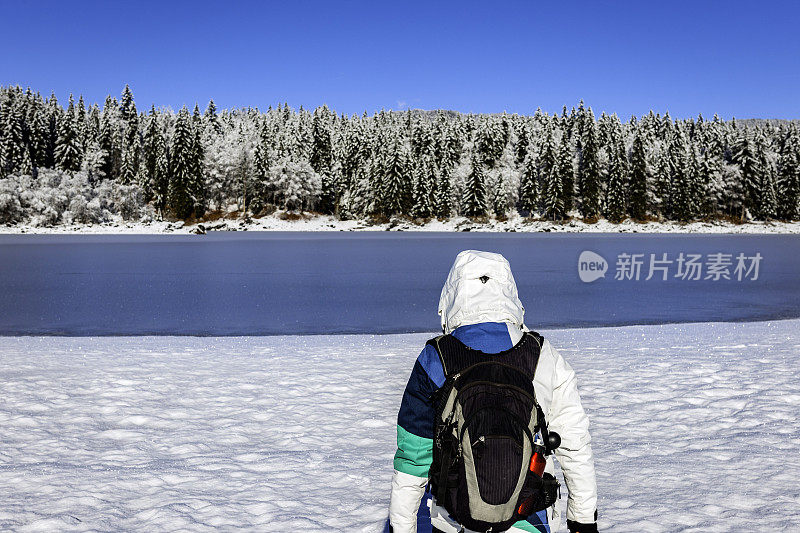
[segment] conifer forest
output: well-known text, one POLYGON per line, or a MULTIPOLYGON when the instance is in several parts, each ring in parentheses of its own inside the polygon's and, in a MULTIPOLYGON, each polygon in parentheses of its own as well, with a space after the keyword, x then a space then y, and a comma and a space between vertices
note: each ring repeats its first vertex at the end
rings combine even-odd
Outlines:
POLYGON ((204 109, 138 109, 127 85, 119 98, 108 96, 102 106, 70 98, 66 105, 19 86, 0 88, 0 224, 100 223, 117 214, 128 220, 182 219, 201 220, 215 213, 237 212, 243 217, 265 215, 280 210, 326 213, 342 219, 387 219, 398 216, 421 220, 459 216, 502 219, 515 212, 522 216, 556 221, 572 218, 609 221, 792 220, 800 219, 800 124, 790 121, 695 119, 676 120, 654 112, 622 122, 617 115, 596 115, 583 102, 558 114, 464 114, 448 111, 381 111, 372 115, 338 115, 327 107, 294 110, 285 104, 263 110, 252 108, 217 110, 212 99, 204 109))

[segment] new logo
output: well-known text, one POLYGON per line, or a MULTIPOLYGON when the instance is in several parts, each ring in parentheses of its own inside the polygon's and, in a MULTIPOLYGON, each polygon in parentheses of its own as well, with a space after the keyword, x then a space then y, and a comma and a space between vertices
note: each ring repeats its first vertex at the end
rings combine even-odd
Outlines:
POLYGON ((604 276, 608 269, 608 263, 603 257, 598 254, 591 251, 583 251, 580 255, 578 261, 578 273, 581 280, 586 283, 592 282, 604 276))

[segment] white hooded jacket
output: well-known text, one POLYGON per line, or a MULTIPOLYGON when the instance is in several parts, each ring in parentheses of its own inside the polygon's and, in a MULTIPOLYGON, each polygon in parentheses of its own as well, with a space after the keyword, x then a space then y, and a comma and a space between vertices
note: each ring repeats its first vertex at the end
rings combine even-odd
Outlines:
MULTIPOLYGON (((557 432, 563 440, 555 455, 561 467, 568 492, 567 519, 581 523, 592 523, 596 521, 597 495, 595 475, 587 417, 580 402, 574 371, 545 338, 533 383, 537 399, 545 414, 549 430, 557 432)), ((526 328, 523 321, 524 311, 508 261, 500 254, 470 250, 459 253, 449 273, 440 297, 439 310, 443 332, 447 334, 464 325, 492 322, 506 323, 513 345, 518 342, 526 328)), ((390 520, 395 533, 416 533, 417 513, 428 479, 395 470, 392 485, 390 520)), ((437 506, 434 501, 431 508, 431 519, 434 526, 443 531, 459 531, 460 527, 449 519, 447 512, 437 506)), ((552 507, 548 511, 548 520, 552 531, 558 531, 560 518, 552 507)), ((546 471, 554 473, 552 459, 548 459, 546 471)))

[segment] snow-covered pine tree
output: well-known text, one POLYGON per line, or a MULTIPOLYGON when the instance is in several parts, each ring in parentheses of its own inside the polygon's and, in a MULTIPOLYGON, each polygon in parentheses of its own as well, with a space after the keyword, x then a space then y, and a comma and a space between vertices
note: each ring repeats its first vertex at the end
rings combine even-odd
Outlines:
MULTIPOLYGON (((562 108, 562 113, 558 121, 558 126, 560 130, 569 137, 571 134, 572 119, 568 113, 566 104, 562 108)), ((574 115, 574 106, 572 110, 574 115)))
POLYGON ((382 131, 374 120, 366 132, 366 138, 369 149, 357 174, 352 204, 357 210, 365 215, 379 215, 384 213, 383 185, 387 171, 386 166, 389 161, 388 153, 391 148, 391 142, 386 131, 382 131))
POLYGON ((710 178, 710 168, 701 150, 700 141, 704 136, 701 130, 702 123, 695 128, 695 138, 696 142, 690 144, 690 182, 693 210, 693 218, 704 217, 706 212, 710 209, 709 202, 710 178))
POLYGON ((424 155, 417 158, 413 170, 413 203, 410 215, 415 218, 428 218, 433 215, 434 205, 433 199, 436 182, 435 172, 431 155, 424 155))
POLYGON ((80 94, 77 106, 77 131, 80 142, 81 150, 81 157, 83 157, 89 139, 87 137, 87 127, 88 129, 87 114, 85 104, 82 94, 80 94))
POLYGON ((45 166, 46 162, 47 136, 47 123, 43 106, 39 105, 33 112, 30 126, 29 139, 29 145, 31 164, 35 177, 39 168, 45 166))
POLYGON ((265 122, 261 122, 258 126, 258 134, 254 150, 254 160, 253 164, 254 176, 254 211, 258 211, 263 210, 266 205, 275 203, 275 197, 276 189, 271 177, 269 170, 272 164, 270 129, 265 122))
POLYGON ((673 121, 668 111, 667 111, 662 118, 658 126, 658 135, 663 139, 671 139, 673 132, 677 126, 673 121))
POLYGON ((789 134, 779 159, 778 200, 778 216, 785 220, 796 220, 800 218, 800 145, 797 134, 794 130, 789 134))
POLYGON ((431 126, 432 149, 433 161, 437 168, 442 169, 445 165, 444 160, 446 148, 447 136, 449 128, 447 119, 445 115, 442 111, 438 111, 435 118, 432 122, 431 126))
POLYGON ((609 154, 608 183, 606 191, 605 216, 609 221, 617 223, 623 220, 627 212, 627 191, 629 186, 628 179, 628 166, 627 155, 620 129, 615 128, 610 131, 608 150, 609 154))
POLYGON ((705 144, 703 147, 704 154, 706 154, 713 158, 723 158, 725 149, 724 142, 724 125, 716 113, 711 122, 707 123, 706 127, 705 144))
POLYGON ((530 140, 529 126, 524 122, 516 129, 517 136, 517 140, 515 149, 517 165, 522 166, 526 159, 528 152, 530 140))
POLYGON ((563 214, 563 185, 558 167, 558 161, 554 136, 553 128, 548 128, 539 162, 539 173, 542 183, 542 204, 545 217, 553 219, 560 218, 563 214))
POLYGON ((724 187, 720 199, 719 206, 726 217, 742 219, 744 208, 744 187, 742 182, 741 171, 740 167, 736 164, 731 162, 723 162, 721 169, 721 180, 724 187))
POLYGON ((705 195, 702 202, 700 214, 707 219, 713 218, 721 215, 721 210, 724 200, 723 162, 722 158, 707 148, 701 155, 701 167, 699 179, 705 184, 705 195))
POLYGON ((194 134, 191 127, 191 118, 188 111, 184 105, 178 113, 175 121, 170 150, 170 174, 168 198, 168 207, 171 213, 178 218, 185 219, 191 216, 194 211, 195 202, 192 194, 194 162, 194 134))
POLYGON ((450 184, 450 171, 441 171, 436 173, 436 181, 434 195, 434 213, 437 218, 442 219, 447 219, 451 216, 453 208, 452 196, 452 192, 450 184))
MULTIPOLYGON (((191 133, 191 148, 190 171, 191 180, 190 185, 190 192, 194 202, 193 212, 196 217, 203 217, 208 207, 207 188, 204 160, 205 160, 205 148, 203 144, 204 130, 204 126, 203 119, 197 104, 195 104, 190 125, 191 133)), ((246 201, 246 188, 245 190, 245 203, 246 201)))
POLYGON ((312 125, 313 140, 311 150, 310 163, 314 171, 322 177, 322 190, 319 208, 323 213, 333 213, 338 202, 336 191, 336 185, 332 179, 332 164, 333 156, 332 133, 333 117, 326 105, 314 111, 312 125))
POLYGON ((20 117, 23 140, 23 153, 22 166, 19 172, 25 175, 32 175, 34 171, 33 157, 31 143, 31 127, 33 110, 36 104, 34 100, 34 95, 29 87, 24 93, 18 89, 18 99, 20 108, 20 117))
MULTIPOLYGON (((132 92, 128 84, 126 84, 123 90, 119 106, 121 117, 124 122, 128 125, 137 119, 138 116, 132 92)), ((132 132, 129 127, 126 131, 126 135, 132 136, 132 132)))
POLYGON ((564 188, 562 180, 564 176, 563 166, 557 157, 554 162, 554 166, 544 175, 543 200, 543 209, 545 217, 555 220, 560 220, 564 218, 563 191, 564 188))
POLYGON ((474 217, 485 216, 487 211, 486 200, 485 177, 481 154, 477 153, 473 153, 471 160, 471 170, 464 188, 461 201, 461 208, 463 216, 474 217))
POLYGON ((777 215, 777 201, 775 167, 773 163, 773 159, 768 155, 767 140, 761 132, 758 137, 757 148, 757 156, 761 170, 760 175, 759 186, 758 205, 757 210, 759 218, 765 220, 774 219, 777 215))
POLYGON ((588 112, 588 119, 584 124, 585 131, 582 144, 583 145, 578 172, 578 185, 580 197, 580 204, 579 209, 583 218, 597 218, 601 212, 601 187, 600 164, 598 158, 599 147, 597 133, 597 127, 594 123, 590 108, 588 112))
POLYGON ((646 116, 645 114, 637 123, 635 128, 633 128, 634 136, 639 135, 645 143, 646 146, 655 140, 656 117, 651 109, 646 116))
POLYGON ((653 171, 652 180, 652 186, 650 190, 649 199, 653 207, 653 213, 657 215, 662 219, 667 219, 671 216, 672 194, 672 186, 670 166, 669 147, 669 141, 656 138, 658 139, 651 144, 648 153, 648 158, 653 171))
POLYGON ((280 159, 287 158, 291 159, 300 157, 300 151, 298 147, 300 141, 299 136, 299 119, 294 115, 289 115, 289 118, 276 125, 275 152, 276 161, 280 159))
POLYGON ((582 145, 583 139, 587 133, 588 122, 594 122, 594 116, 590 115, 591 109, 587 110, 584 103, 583 99, 581 99, 575 116, 574 129, 573 133, 577 138, 578 142, 582 145))
MULTIPOLYGON (((30 152, 30 146, 27 140, 23 143, 23 151, 22 164, 16 173, 24 175, 34 175, 34 168, 32 164, 32 158, 30 152)), ((27 133, 23 133, 26 138, 28 137, 27 133)))
POLYGON ((0 177, 10 174, 20 173, 25 166, 25 159, 29 156, 27 152, 26 145, 23 135, 23 111, 21 102, 8 99, 2 109, 2 138, 0 138, 0 159, 2 159, 2 165, 0 165, 0 177))
POLYGON ((762 220, 770 220, 776 218, 778 205, 776 180, 773 168, 771 166, 765 168, 765 172, 762 178, 762 194, 760 198, 759 215, 762 220))
POLYGON ((143 189, 145 193, 145 198, 149 200, 158 195, 159 184, 165 180, 164 176, 158 176, 163 167, 159 160, 166 158, 166 154, 161 154, 165 147, 164 136, 160 125, 158 116, 154 106, 151 106, 151 110, 147 119, 144 133, 142 154, 143 158, 143 170, 140 185, 143 189))
POLYGON ((518 201, 518 193, 521 180, 517 168, 513 146, 508 142, 501 156, 496 162, 494 167, 487 173, 485 182, 487 191, 487 203, 491 205, 491 209, 498 218, 504 219, 511 208, 518 201))
POLYGON ((672 216, 679 221, 688 221, 693 219, 695 215, 695 207, 694 188, 692 184, 693 166, 688 142, 682 128, 678 127, 670 145, 670 149, 671 197, 671 206, 672 216))
POLYGON ((203 117, 207 128, 211 128, 217 134, 219 134, 221 128, 219 123, 217 113, 217 109, 214 100, 210 99, 203 117))
POLYGON ((159 145, 157 151, 158 155, 153 183, 153 200, 159 215, 162 219, 167 209, 167 204, 169 200, 170 168, 169 159, 169 152, 167 144, 167 138, 163 131, 158 141, 159 145))
POLYGON ((122 183, 129 184, 134 182, 139 171, 139 162, 141 143, 139 136, 138 125, 139 127, 138 114, 132 93, 127 83, 124 89, 120 105, 120 111, 122 134, 122 141, 120 177, 122 183))
POLYGON ((447 133, 446 154, 442 159, 441 169, 450 173, 455 169, 462 157, 464 150, 465 139, 467 134, 461 122, 456 122, 448 127, 447 133))
POLYGON ((123 139, 122 158, 119 179, 124 184, 130 184, 136 182, 139 150, 139 141, 138 136, 132 136, 132 144, 128 145, 128 136, 126 135, 123 139))
POLYGON ((249 215, 248 213, 254 196, 252 180, 253 170, 253 159, 252 154, 255 141, 249 134, 249 129, 243 122, 238 126, 237 139, 234 151, 234 159, 232 171, 235 179, 239 185, 241 201, 240 208, 243 214, 243 218, 247 219, 249 215))
POLYGON ((412 203, 412 186, 409 165, 409 155, 404 138, 396 137, 385 153, 383 166, 384 170, 381 193, 381 205, 383 214, 389 216, 408 213, 412 203))
POLYGON ((314 139, 313 134, 313 117, 309 111, 303 109, 301 105, 298 112, 294 130, 294 140, 295 160, 299 160, 304 159, 308 162, 311 157, 314 139))
POLYGON ((523 163, 519 195, 519 206, 521 211, 526 212, 528 217, 533 217, 538 209, 539 199, 539 189, 538 178, 539 174, 538 159, 533 151, 529 150, 523 163))
POLYGON ((45 161, 43 166, 46 168, 55 168, 55 148, 57 143, 59 122, 63 114, 63 110, 59 104, 54 93, 52 93, 45 103, 45 118, 47 128, 45 150, 45 161))
POLYGON ((453 122, 448 122, 444 115, 440 113, 434 127, 434 140, 435 144, 434 153, 434 162, 437 168, 440 173, 450 175, 458 163, 461 156, 462 146, 462 140, 459 125, 453 122))
POLYGON ((505 147, 504 138, 504 133, 502 125, 492 118, 488 118, 478 131, 477 150, 481 158, 482 165, 491 168, 501 156, 505 147))
POLYGON ((158 150, 159 155, 157 161, 155 179, 153 184, 154 190, 154 202, 162 219, 167 205, 169 195, 170 173, 170 169, 168 149, 166 136, 162 135, 159 140, 160 146, 158 150))
POLYGON ((116 100, 109 96, 106 99, 101 116, 99 141, 101 149, 105 151, 106 157, 103 169, 103 173, 107 178, 116 179, 119 175, 122 164, 122 146, 121 121, 119 106, 116 100))
POLYGON ((413 128, 411 142, 412 152, 415 159, 423 157, 434 157, 436 150, 436 144, 431 127, 427 121, 423 120, 419 120, 413 128))
POLYGON ((92 104, 88 111, 86 129, 86 143, 99 142, 100 134, 100 125, 101 119, 100 110, 97 104, 92 104))
POLYGON ((4 178, 6 174, 5 149, 5 130, 7 118, 4 112, 8 112, 8 105, 4 105, 2 87, 0 87, 0 179, 4 178))
POLYGON ((599 147, 603 147, 610 145, 613 132, 614 122, 612 116, 607 115, 605 112, 601 112, 601 116, 597 120, 596 127, 597 139, 599 147))
POLYGON ((68 107, 66 115, 59 125, 59 133, 55 152, 56 164, 58 169, 68 172, 72 172, 80 170, 82 161, 80 142, 78 136, 76 118, 76 113, 73 96, 70 94, 68 107))
POLYGON ((225 113, 218 120, 219 132, 203 118, 203 122, 208 126, 203 128, 201 139, 203 150, 205 156, 202 163, 206 186, 207 208, 219 211, 226 212, 229 204, 233 199, 240 199, 240 191, 235 182, 228 174, 233 164, 231 155, 234 150, 235 141, 231 136, 231 129, 230 116, 225 113))
POLYGON ((512 129, 511 122, 507 114, 503 112, 499 125, 500 129, 500 153, 502 156, 502 152, 509 143, 511 139, 512 129))
POLYGON ((88 141, 86 133, 88 125, 86 111, 86 105, 83 99, 83 94, 78 95, 78 104, 75 109, 75 122, 81 149, 81 159, 83 159, 83 155, 86 148, 86 144, 88 141))
POLYGON ((734 163, 738 165, 741 173, 741 179, 743 190, 743 201, 741 218, 744 220, 746 217, 745 211, 749 211, 752 216, 758 216, 758 211, 761 176, 764 170, 761 166, 754 140, 746 130, 740 132, 732 153, 732 159, 734 163))
POLYGON ((356 118, 346 127, 342 137, 341 156, 341 171, 342 181, 341 186, 343 190, 350 190, 355 184, 357 178, 362 172, 364 163, 369 155, 369 148, 366 142, 363 126, 360 119, 356 118))
POLYGON ((557 167, 562 190, 561 199, 561 207, 562 211, 559 213, 554 213, 557 218, 562 219, 573 209, 574 195, 574 175, 573 156, 571 142, 565 130, 561 139, 560 146, 557 158, 557 167))
POLYGON ((635 220, 642 221, 646 219, 648 208, 647 202, 648 198, 648 175, 649 171, 647 161, 644 136, 641 132, 637 132, 634 137, 632 149, 628 212, 631 217, 635 220))

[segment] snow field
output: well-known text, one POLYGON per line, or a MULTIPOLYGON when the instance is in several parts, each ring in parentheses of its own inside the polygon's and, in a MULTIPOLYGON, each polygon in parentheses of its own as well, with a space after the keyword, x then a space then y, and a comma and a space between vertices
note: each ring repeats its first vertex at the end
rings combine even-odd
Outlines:
MULTIPOLYGON (((35 531, 249 529, 263 531, 381 531, 387 513, 397 407, 414 360, 429 334, 210 338, 178 337, 105 337, 101 338, 7 337, 0 339, 0 495, 0 530, 35 531)), ((673 325, 543 331, 577 371, 584 405, 591 419, 600 498, 600 528, 604 531, 790 531, 800 529, 800 371, 800 320, 763 323, 673 325)))

